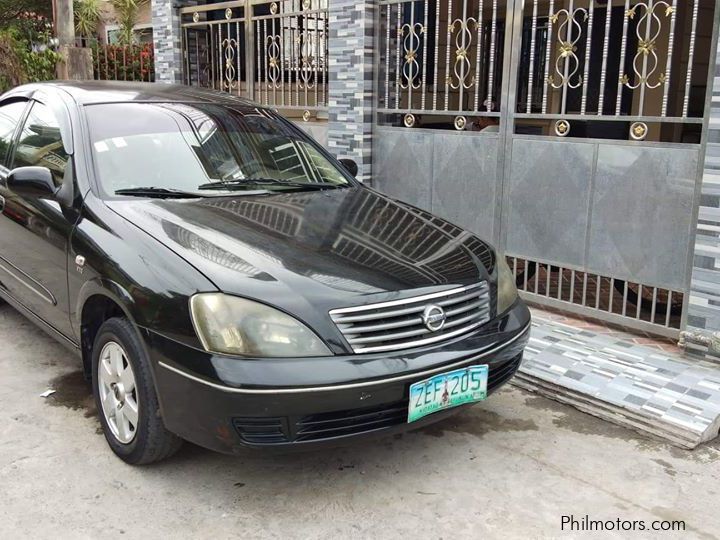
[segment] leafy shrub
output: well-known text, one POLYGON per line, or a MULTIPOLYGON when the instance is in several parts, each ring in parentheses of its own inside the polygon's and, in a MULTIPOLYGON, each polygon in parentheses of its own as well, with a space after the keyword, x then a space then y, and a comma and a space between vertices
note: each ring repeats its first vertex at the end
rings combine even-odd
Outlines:
POLYGON ((48 46, 46 37, 45 44, 36 42, 35 47, 19 28, 11 27, 0 31, 0 93, 20 84, 55 79, 55 68, 60 56, 48 46))
POLYGON ((96 45, 93 49, 93 59, 96 80, 154 81, 154 56, 152 44, 141 45, 96 45))

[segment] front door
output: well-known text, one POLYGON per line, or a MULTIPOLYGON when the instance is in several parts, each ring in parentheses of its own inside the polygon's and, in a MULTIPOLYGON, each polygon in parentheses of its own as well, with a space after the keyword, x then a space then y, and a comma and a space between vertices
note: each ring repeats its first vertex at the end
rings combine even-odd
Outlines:
MULTIPOLYGON (((67 242, 74 223, 73 215, 65 213, 63 207, 54 199, 20 195, 8 189, 3 181, 0 187, 0 196, 5 200, 0 219, 0 284, 19 302, 41 319, 69 338, 73 336, 69 316, 67 276, 67 242)), ((39 102, 32 102, 30 110, 18 135, 16 144, 6 159, 7 169, 28 166, 46 167, 51 170, 56 187, 60 187, 66 175, 71 173, 70 158, 64 149, 58 122, 50 108, 39 102)))

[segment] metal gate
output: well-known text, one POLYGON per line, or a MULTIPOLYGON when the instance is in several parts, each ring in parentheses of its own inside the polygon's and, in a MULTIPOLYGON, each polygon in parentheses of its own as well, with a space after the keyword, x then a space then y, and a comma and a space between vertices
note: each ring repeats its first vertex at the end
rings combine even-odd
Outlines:
POLYGON ((433 210, 494 241, 505 250, 524 296, 537 302, 668 335, 676 335, 685 317, 691 268, 694 227, 704 149, 702 139, 708 100, 708 67, 717 37, 716 0, 418 0, 380 0, 377 24, 376 80, 377 110, 373 174, 379 188, 433 210))
POLYGON ((282 111, 298 111, 306 121, 327 109, 327 80, 328 0, 281 0, 272 2, 255 0, 242 0, 180 8, 181 17, 184 84, 212 88, 252 99, 265 105, 273 106, 282 111))

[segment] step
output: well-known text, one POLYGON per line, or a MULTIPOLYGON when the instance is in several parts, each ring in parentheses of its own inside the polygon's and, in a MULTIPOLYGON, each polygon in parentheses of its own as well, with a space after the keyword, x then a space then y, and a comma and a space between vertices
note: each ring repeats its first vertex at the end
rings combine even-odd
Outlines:
POLYGON ((517 386, 570 405, 582 411, 683 448, 691 449, 718 436, 720 428, 720 365, 634 343, 617 335, 606 335, 540 315, 534 311, 531 335, 522 364, 513 382, 517 386))

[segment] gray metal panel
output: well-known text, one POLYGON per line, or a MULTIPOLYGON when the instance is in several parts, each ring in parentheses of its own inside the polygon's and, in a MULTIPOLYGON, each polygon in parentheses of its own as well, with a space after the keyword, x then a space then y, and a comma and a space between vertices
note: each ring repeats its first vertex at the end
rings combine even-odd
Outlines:
POLYGON ((685 255, 690 239, 692 213, 698 153, 698 148, 679 149, 675 148, 623 147, 611 144, 603 144, 599 146, 589 243, 588 262, 590 270, 644 283, 681 290, 685 288, 687 265, 685 255))
POLYGON ((373 137, 373 186, 387 194, 427 210, 431 210, 431 188, 433 165, 433 153, 432 148, 434 135, 422 133, 408 129, 388 129, 376 128, 373 137))
POLYGON ((583 266, 594 154, 594 145, 564 141, 559 142, 515 139, 512 146, 510 177, 507 181, 506 209, 503 223, 507 230, 507 252, 515 255, 560 263, 571 266, 583 266))
POLYGON ((432 210, 436 214, 489 240, 494 238, 494 226, 496 210, 497 178, 497 155, 499 143, 497 137, 481 135, 467 136, 451 132, 441 132, 433 136, 432 147, 433 157, 432 210))

